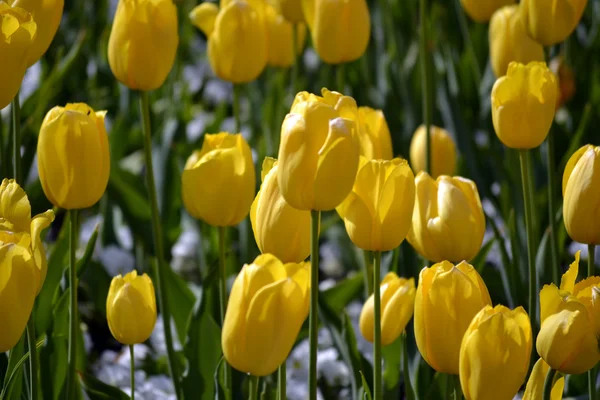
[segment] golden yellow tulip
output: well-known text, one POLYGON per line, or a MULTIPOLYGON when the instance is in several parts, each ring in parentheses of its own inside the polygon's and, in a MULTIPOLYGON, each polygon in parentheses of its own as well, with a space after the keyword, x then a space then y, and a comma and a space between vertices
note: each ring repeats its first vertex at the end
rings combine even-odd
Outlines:
MULTIPOLYGON (((445 129, 435 126, 430 126, 431 144, 431 167, 432 177, 436 178, 442 175, 452 175, 456 168, 456 164, 457 154, 455 142, 450 135, 445 129)), ((414 173, 425 171, 426 163, 426 139, 427 139, 425 126, 421 124, 413 134, 410 146, 410 160, 414 173)))
POLYGON ((304 16, 302 8, 302 0, 274 0, 275 4, 278 11, 286 20, 292 23, 300 23, 305 21, 304 16))
POLYGON ((588 1, 586 0, 554 0, 551 4, 544 0, 522 0, 520 6, 520 11, 529 36, 545 46, 550 46, 562 42, 574 31, 582 16, 588 1))
POLYGON ((516 3, 516 0, 461 0, 462 7, 465 11, 474 21, 482 23, 489 21, 492 17, 495 11, 501 8, 501 7, 516 3))
MULTIPOLYGON (((541 357, 535 364, 528 381, 526 387, 522 400, 541 400, 543 396, 544 385, 546 376, 550 367, 548 365, 541 357)), ((550 400, 561 400, 564 389, 565 381, 564 376, 560 376, 554 383, 551 392, 550 400)))
POLYGON ((575 152, 569 159, 564 172, 562 186, 564 200, 563 213, 564 223, 569 236, 577 242, 596 245, 600 244, 600 208, 600 163, 600 146, 585 145, 575 152))
POLYGON ((274 67, 280 67, 287 68, 293 65, 295 58, 293 47, 293 30, 296 29, 296 55, 302 54, 306 37, 306 28, 304 24, 299 24, 295 25, 289 22, 280 14, 276 10, 272 5, 266 5, 266 14, 268 41, 268 59, 267 64, 274 67))
POLYGON ((125 345, 130 345, 144 343, 150 336, 154 328, 157 316, 154 286, 149 276, 145 274, 139 276, 135 270, 123 276, 119 275, 113 278, 108 292, 106 307, 106 313, 109 327, 114 339, 125 345))
POLYGON ((415 187, 414 176, 406 161, 398 158, 389 161, 383 160, 369 160, 360 156, 359 168, 353 188, 349 195, 336 209, 339 215, 344 221, 346 229, 353 243, 361 249, 375 251, 387 251, 392 250, 399 246, 406 236, 410 227, 415 199, 415 187))
POLYGON ((217 134, 206 134, 201 150, 194 152, 187 160, 182 176, 182 198, 187 211, 194 217, 202 220, 213 226, 233 226, 238 224, 248 215, 255 193, 255 171, 250 147, 241 134, 231 134, 222 132, 217 134))
POLYGON ((69 210, 87 208, 98 202, 104 193, 107 186, 110 169, 110 160, 107 134, 104 123, 105 111, 96 112, 86 104, 82 103, 68 104, 64 107, 55 107, 48 112, 43 121, 39 135, 37 148, 38 162, 38 170, 43 190, 49 201, 56 206, 69 210))
POLYGON ((532 330, 529 317, 522 307, 511 310, 504 306, 498 305, 494 307, 486 305, 472 320, 462 339, 459 362, 460 368, 460 380, 465 399, 469 400, 488 399, 501 399, 512 400, 527 377, 532 346, 532 330))
MULTIPOLYGON (((404 330, 413 315, 415 295, 416 292, 414 278, 407 279, 398 277, 394 272, 390 272, 384 278, 380 286, 381 310, 381 344, 385 346, 394 342, 404 330)), ((374 342, 374 298, 372 294, 364 305, 360 315, 359 324, 360 331, 365 339, 370 342, 374 342)))
POLYGON ((566 374, 579 374, 587 371, 596 365, 600 359, 600 352, 598 348, 598 338, 600 334, 600 277, 592 277, 575 284, 578 273, 580 252, 577 252, 574 261, 567 272, 562 276, 560 289, 553 284, 544 286, 540 293, 540 310, 541 328, 536 343, 538 353, 550 367, 566 374))
POLYGON ((474 267, 464 261, 455 266, 446 260, 421 271, 415 301, 415 310, 414 323, 416 343, 421 354, 430 366, 439 372, 451 374, 459 374, 459 356, 462 339, 474 316, 484 307, 492 304, 486 285, 474 267))
POLYGON ((46 252, 41 237, 41 232, 49 226, 54 219, 54 212, 50 210, 31 218, 31 207, 27 195, 23 189, 13 180, 4 179, 0 187, 0 234, 4 234, 2 241, 9 242, 19 242, 26 247, 36 266, 35 272, 36 290, 36 295, 40 291, 45 280, 47 272, 47 267, 46 252))
POLYGON ((146 91, 154 90, 162 86, 173 66, 179 41, 178 30, 177 10, 172 0, 119 0, 108 44, 108 57, 110 68, 117 79, 131 89, 146 91))
POLYGON ((1 67, 0 84, 0 109, 4 108, 11 103, 18 92, 26 70, 28 66, 29 51, 31 50, 37 34, 37 26, 30 13, 23 9, 16 7, 12 7, 0 0, 0 63, 1 67))
POLYGON ((371 30, 369 10, 365 0, 302 0, 304 16, 312 36, 312 41, 316 51, 322 60, 329 64, 336 64, 354 61, 360 58, 366 50, 370 39, 371 30))
POLYGON ((553 121, 558 93, 558 89, 555 75, 542 62, 532 62, 526 65, 511 61, 508 68, 507 75, 498 79, 494 85, 491 94, 492 116, 494 128, 498 137, 506 147, 520 149, 529 149, 537 147, 545 140, 553 121))
POLYGON ((235 83, 245 83, 255 80, 266 66, 268 57, 268 38, 265 14, 264 3, 256 1, 233 0, 221 4, 221 10, 213 3, 202 3, 191 12, 190 18, 195 26, 204 32, 208 39, 208 55, 211 66, 215 74, 221 79, 235 83))
POLYGON ((416 194, 412 223, 407 239, 414 249, 425 258, 434 262, 439 262, 445 260, 456 262, 473 259, 478 253, 482 243, 485 231, 485 219, 477 188, 473 181, 460 177, 439 176, 436 181, 424 172, 419 172, 415 178, 416 194))
POLYGON ((309 296, 310 274, 308 263, 292 263, 284 264, 271 254, 264 254, 257 257, 252 264, 246 264, 236 278, 231 291, 222 331, 222 347, 225 358, 230 365, 239 371, 257 376, 270 375, 285 361, 295 342, 301 327, 308 314, 309 308, 309 296))
POLYGON ((302 210, 331 210, 338 206, 351 191, 357 172, 359 157, 356 117, 357 109, 355 101, 350 97, 323 89, 323 98, 303 91, 297 94, 290 112, 286 117, 282 125, 278 176, 279 185, 282 195, 292 207, 302 210), (354 119, 348 119, 343 116, 350 116, 354 119))
POLYGON ((310 239, 311 219, 310 212, 305 210, 298 210, 290 206, 285 200, 281 194, 277 177, 279 168, 275 159, 265 158, 262 169, 262 185, 252 205, 250 212, 250 217, 255 239, 259 249, 263 253, 270 253, 283 262, 303 262, 310 253, 310 239))
POLYGON ((37 34, 32 46, 28 51, 28 67, 37 62, 47 51, 56 34, 62 18, 64 5, 64 0, 8 0, 8 3, 15 7, 19 7, 28 11, 32 16, 37 26, 37 34))
POLYGON ((519 7, 517 4, 504 7, 495 12, 490 22, 489 35, 490 63, 497 78, 506 74, 509 64, 514 61, 525 64, 534 61, 544 61, 545 58, 543 46, 528 36, 518 11, 519 7))
POLYGON ((360 154, 370 160, 372 159, 391 160, 393 157, 392 143, 390 131, 384 115, 382 111, 363 106, 358 108, 360 154))

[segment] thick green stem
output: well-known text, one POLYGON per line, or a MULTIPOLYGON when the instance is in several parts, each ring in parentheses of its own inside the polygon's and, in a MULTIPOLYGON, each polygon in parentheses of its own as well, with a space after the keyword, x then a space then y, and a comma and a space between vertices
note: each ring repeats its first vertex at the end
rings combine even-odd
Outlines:
POLYGON ((144 150, 146 171, 145 171, 148 196, 150 200, 153 232, 153 242, 155 247, 158 295, 158 301, 163 319, 163 324, 168 363, 171 376, 174 384, 175 394, 177 399, 181 399, 181 390, 175 351, 174 352, 173 339, 171 329, 171 317, 166 286, 166 276, 168 267, 165 263, 162 234, 160 216, 158 206, 156 188, 154 178, 152 154, 152 141, 151 134, 149 100, 147 92, 142 91, 140 94, 140 110, 142 117, 142 121, 144 136, 144 150))
POLYGON ((464 397, 463 396, 459 375, 453 375, 450 377, 454 380, 454 384, 453 386, 454 390, 454 394, 453 395, 455 400, 460 400, 464 397))
MULTIPOLYGON (((528 265, 529 267, 529 298, 528 309, 529 315, 536 316, 536 296, 537 298, 536 280, 535 259, 533 243, 533 229, 531 217, 532 215, 532 211, 531 184, 529 170, 529 160, 527 150, 520 150, 520 159, 522 182, 523 192, 524 196, 525 220, 527 235, 528 265)), ((532 318, 532 323, 533 337, 537 337, 537 322, 535 318, 532 318)))
POLYGON ((70 228, 69 235, 69 275, 70 295, 69 318, 68 353, 68 365, 67 388, 67 399, 77 399, 78 397, 75 392, 77 385, 76 365, 77 361, 77 345, 78 311, 78 305, 77 296, 78 288, 76 268, 76 259, 77 237, 78 233, 77 226, 78 210, 69 210, 69 217, 70 228))
POLYGON ((337 91, 344 94, 345 92, 345 63, 341 63, 336 66, 336 79, 337 91))
POLYGON ((410 378, 409 361, 408 344, 408 340, 407 336, 406 331, 403 331, 401 338, 402 342, 402 352, 403 372, 405 392, 405 400, 414 400, 414 395, 410 378))
POLYGON ((259 377, 251 375, 249 377, 249 400, 258 400, 259 381, 259 377))
POLYGON ((29 361, 30 371, 30 400, 38 400, 38 363, 36 343, 34 311, 32 310, 28 323, 27 328, 27 332, 28 344, 30 355, 29 361))
POLYGON ((555 284, 559 284, 560 269, 559 262, 558 242, 555 222, 556 214, 555 198, 556 190, 556 176, 555 167, 556 167, 554 146, 554 135, 551 129, 547 137, 547 154, 548 176, 548 201, 550 242, 551 246, 552 277, 555 284))
POLYGON ((317 396, 317 358, 318 336, 318 304, 319 280, 318 276, 319 272, 319 233, 320 211, 311 210, 311 267, 310 304, 309 327, 309 345, 310 349, 309 366, 309 400, 316 400, 317 396))
POLYGON ((286 361, 284 361, 280 366, 278 370, 278 400, 286 400, 286 382, 287 378, 286 371, 286 361))
POLYGON ((381 251, 374 252, 373 273, 373 287, 374 291, 373 295, 374 299, 374 376, 374 400, 382 400, 382 371, 381 336, 381 310, 380 287, 379 283, 380 279, 381 251))
POLYGON ((135 370, 134 349, 134 345, 129 345, 130 355, 130 374, 131 396, 131 400, 135 400, 135 370))
POLYGON ((21 146, 20 123, 20 111, 19 94, 18 92, 12 102, 12 122, 13 144, 13 174, 14 178, 18 183, 22 184, 21 177, 22 172, 21 163, 21 146))
POLYGON ((429 66, 428 34, 427 23, 426 0, 420 0, 420 46, 421 70, 423 105, 423 117, 426 133, 426 162, 425 171, 431 174, 432 169, 431 150, 431 134, 432 106, 430 97, 429 66))
POLYGON ((291 74, 290 81, 290 86, 291 94, 292 100, 296 93, 297 82, 298 72, 298 34, 297 30, 299 25, 295 22, 292 27, 293 58, 293 62, 290 73, 291 74))
MULTIPOLYGON (((225 243, 225 227, 219 227, 219 281, 220 309, 221 327, 224 323, 227 304, 227 277, 226 266, 225 243)), ((224 385, 229 391, 231 394, 231 380, 230 378, 232 373, 229 365, 225 360, 225 364, 223 368, 223 379, 224 385)))
POLYGON ((235 129, 236 133, 240 133, 241 129, 240 106, 240 88, 239 84, 233 84, 233 109, 235 121, 235 129))
MULTIPOLYGON (((589 400, 596 400, 596 388, 597 368, 596 366, 588 371, 588 384, 589 400)), ((589 243, 588 248, 588 267, 587 276, 590 277, 594 276, 595 270, 595 245, 589 243)))
POLYGON ((372 253, 367 250, 363 250, 364 261, 364 265, 363 270, 365 289, 365 297, 368 298, 373 292, 373 288, 372 261, 371 263, 372 257, 372 253))
POLYGON ((547 373, 544 384, 543 395, 543 400, 550 400, 551 398, 551 394, 555 376, 557 371, 551 368, 550 368, 547 373))

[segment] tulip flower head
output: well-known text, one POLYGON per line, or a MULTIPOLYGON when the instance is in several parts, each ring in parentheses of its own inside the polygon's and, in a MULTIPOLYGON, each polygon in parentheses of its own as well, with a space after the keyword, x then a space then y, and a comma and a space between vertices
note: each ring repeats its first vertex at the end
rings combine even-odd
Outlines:
POLYGON ((310 240, 311 218, 309 211, 295 209, 288 204, 281 194, 277 176, 279 168, 275 159, 265 158, 262 168, 262 185, 252 205, 250 212, 250 217, 255 239, 259 249, 263 253, 271 253, 283 262, 302 262, 310 255, 310 240))
POLYGON ((489 21, 490 19, 496 11, 504 6, 515 4, 517 0, 461 0, 462 7, 465 11, 473 20, 477 22, 482 23, 489 21))
POLYGON ((421 271, 415 301, 415 311, 414 322, 416 343, 421 354, 430 366, 439 372, 451 374, 459 374, 459 357, 462 339, 474 316, 486 305, 491 305, 491 301, 487 287, 474 267, 464 261, 455 266, 446 260, 421 271))
POLYGON ((598 222, 600 218, 600 146, 585 145, 575 152, 568 161, 563 176, 562 190, 564 199, 563 214, 564 223, 569 236, 577 242, 596 245, 600 245, 600 226, 598 222))
POLYGON ((331 210, 338 206, 350 192, 354 183, 358 166, 359 152, 356 117, 357 109, 355 101, 350 97, 323 89, 323 97, 303 92, 297 94, 290 112, 286 117, 282 125, 278 175, 279 185, 282 195, 292 207, 302 210, 331 210))
POLYGON ((516 4, 504 7, 495 12, 490 22, 489 35, 490 61, 494 72, 497 77, 505 76, 510 62, 517 62, 525 64, 534 61, 544 61, 545 57, 544 53, 543 46, 528 36, 518 11, 519 6, 516 4))
MULTIPOLYGON (((528 381, 526 387, 522 400, 538 400, 543 398, 543 393, 545 381, 549 368, 548 364, 542 359, 540 358, 535 364, 528 381)), ((565 384, 565 380, 564 376, 560 376, 553 384, 550 400, 561 400, 565 384)))
POLYGON ((0 109, 5 108, 14 98, 18 92, 26 70, 28 66, 28 58, 37 35, 37 26, 30 13, 23 9, 18 7, 13 7, 0 0, 0 63, 2 71, 0 78, 0 109))
POLYGON ((416 190, 416 195, 411 227, 408 234, 407 239, 414 249, 421 255, 427 259, 436 262, 447 260, 455 262, 473 259, 479 251, 482 243, 485 231, 485 219, 477 187, 473 181, 460 177, 451 177, 443 175, 434 180, 426 172, 419 172, 415 178, 416 190))
POLYGON ((226 2, 221 2, 220 10, 215 3, 203 3, 196 7, 190 14, 190 18, 193 24, 202 31, 208 37, 208 56, 213 71, 219 78, 234 83, 245 83, 255 80, 265 68, 268 58, 268 37, 265 16, 265 4, 260 1, 233 0, 226 2))
POLYGON ((365 0, 302 0, 302 5, 305 18, 312 36, 312 41, 316 51, 322 60, 329 64, 336 64, 354 61, 360 58, 366 50, 370 39, 371 30, 369 9, 365 0))
POLYGON ((553 121, 558 93, 558 88, 555 75, 542 62, 532 62, 526 65, 514 62, 510 62, 506 76, 498 79, 493 87, 491 95, 493 125, 496 133, 501 142, 509 148, 522 149, 529 149, 537 147, 545 140, 553 121))
POLYGON ((216 134, 206 134, 201 150, 194 152, 187 160, 182 176, 182 194, 183 202, 188 212, 194 217, 202 220, 213 226, 233 226, 239 224, 248 214, 255 194, 255 171, 250 147, 241 134, 231 134, 223 132, 216 134))
POLYGON ((51 109, 44 118, 39 135, 37 148, 38 162, 38 170, 43 190, 49 201, 54 205, 68 210, 88 208, 98 202, 104 193, 108 183, 110 164, 108 140, 104 122, 106 111, 96 112, 85 103, 77 103, 51 109))
POLYGON ((279 14, 274 6, 267 4, 265 7, 267 26, 268 42, 268 59, 267 64, 270 66, 288 68, 292 66, 297 55, 301 54, 304 47, 306 36, 306 26, 302 23, 295 25, 286 20, 281 14, 279 14), (294 54, 294 29, 296 30, 295 34, 296 42, 296 54, 294 54))
POLYGON ((308 314, 309 308, 309 295, 310 273, 308 263, 294 263, 284 264, 271 254, 264 254, 257 257, 252 264, 245 264, 235 280, 231 291, 222 331, 222 345, 224 356, 228 363, 237 370, 257 376, 270 375, 285 361, 295 342, 301 327, 308 314))
POLYGON ((522 0, 520 6, 520 10, 528 35, 538 42, 545 46, 550 46, 562 42, 573 32, 580 21, 588 1, 589 0, 554 0, 551 4, 544 0, 522 0))
POLYGON ((112 280, 107 298, 106 308, 108 324, 113 337, 122 344, 127 345, 139 344, 144 342, 151 336, 157 317, 155 292, 152 280, 145 274, 139 276, 135 270, 123 276, 119 275, 112 280))
POLYGON ((390 160, 393 158, 392 142, 389 128, 384 115, 382 111, 363 106, 358 108, 359 135, 360 154, 369 160, 373 159, 390 160))
POLYGON ((387 251, 392 250, 399 246, 406 236, 410 227, 415 199, 415 189, 414 176, 406 161, 398 158, 389 161, 379 160, 369 160, 361 156, 355 182, 352 190, 346 199, 335 209, 344 221, 346 229, 353 243, 362 249, 374 251, 387 251))
POLYGON ((292 23, 300 23, 305 21, 303 12, 302 7, 302 0, 275 0, 275 5, 279 13, 288 21, 292 23))
POLYGON ((600 359, 599 341, 600 333, 600 277, 594 276, 579 282, 575 283, 578 273, 580 253, 578 250, 568 271, 562 276, 560 289, 553 284, 545 285, 540 293, 540 310, 541 328, 536 343, 538 353, 550 367, 566 374, 579 374, 587 371, 596 365, 600 359))
POLYGON ((172 0, 119 0, 108 44, 108 58, 111 69, 116 78, 130 89, 146 91, 154 90, 162 86, 173 66, 179 41, 178 30, 177 10, 172 0))
MULTIPOLYGON (((435 126, 430 126, 431 146, 431 167, 432 177, 436 178, 442 175, 451 175, 455 172, 457 155, 456 146, 454 141, 450 134, 445 129, 435 126)), ((417 173, 425 170, 426 166, 426 148, 427 144, 426 127, 422 125, 415 131, 410 144, 410 162, 414 172, 417 173)))
MULTIPOLYGON (((416 292, 414 278, 407 279, 398 277, 394 272, 390 272, 384 278, 380 286, 381 310, 381 344, 385 346, 394 342, 406 327, 413 315, 415 295, 416 292)), ((360 331, 365 339, 370 342, 374 342, 374 298, 372 294, 364 305, 360 315, 359 324, 360 331)))
POLYGON ((62 18, 64 5, 64 0, 8 0, 8 3, 15 7, 22 8, 31 14, 37 26, 37 33, 32 46, 28 51, 28 66, 35 64, 47 51, 56 34, 62 18))
POLYGON ((459 363, 460 367, 460 381, 464 395, 467 400, 488 399, 512 399, 519 390, 525 380, 527 375, 532 347, 532 330, 530 320, 525 310, 521 307, 511 310, 504 306, 498 305, 494 307, 486 305, 472 320, 462 340, 459 363))

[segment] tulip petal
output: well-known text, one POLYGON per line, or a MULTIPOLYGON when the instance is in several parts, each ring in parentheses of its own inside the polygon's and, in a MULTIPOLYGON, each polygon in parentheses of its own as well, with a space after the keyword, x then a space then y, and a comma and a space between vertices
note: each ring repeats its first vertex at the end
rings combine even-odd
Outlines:
MULTIPOLYGON (((549 367, 547 363, 542 359, 540 358, 535 364, 528 381, 526 387, 522 400, 542 400, 545 380, 549 367)), ((561 400, 564 389, 565 381, 564 376, 561 376, 554 382, 551 393, 551 400, 561 400)))
POLYGON ((0 227, 6 230, 10 230, 14 232, 29 232, 30 228, 29 226, 31 219, 31 207, 27 196, 24 190, 13 180, 3 179, 0 189, 0 227))
POLYGON ((215 23, 219 10, 218 6, 214 3, 204 2, 197 6, 191 11, 189 16, 192 24, 202 31, 206 36, 210 36, 213 32, 215 23))

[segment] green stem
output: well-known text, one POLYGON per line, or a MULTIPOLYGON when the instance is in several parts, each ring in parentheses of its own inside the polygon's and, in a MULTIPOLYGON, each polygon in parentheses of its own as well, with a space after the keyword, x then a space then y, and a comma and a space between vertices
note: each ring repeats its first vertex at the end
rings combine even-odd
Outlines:
POLYGON ((144 151, 146 171, 145 172, 147 189, 151 207, 153 239, 155 248, 158 291, 158 302, 163 318, 164 332, 168 363, 170 372, 174 386, 176 398, 180 400, 181 392, 178 370, 171 329, 171 313, 169 308, 168 297, 166 286, 166 276, 168 267, 165 263, 160 216, 158 206, 156 188, 154 178, 152 154, 152 141, 151 134, 149 100, 147 92, 142 91, 140 94, 140 110, 142 117, 142 121, 144 136, 144 151))
POLYGON ((547 138, 547 154, 548 176, 548 200, 549 222, 551 249, 552 275, 553 281, 555 284, 559 284, 560 269, 559 262, 558 242, 555 222, 556 214, 555 196, 556 192, 556 173, 555 168, 556 164, 554 146, 554 135, 551 129, 547 138))
POLYGON ((292 27, 292 33, 293 55, 293 61, 290 73, 291 74, 290 83, 291 96, 293 100, 296 93, 297 82, 298 70, 298 32, 297 34, 298 24, 293 22, 292 27))
POLYGON ((130 370, 131 400, 135 400, 135 370, 134 349, 134 345, 129 345, 130 355, 130 370))
POLYGON ((345 63, 341 63, 336 66, 336 81, 337 89, 340 93, 344 94, 345 90, 345 63))
POLYGON ((478 63, 476 55, 469 31, 468 24, 464 11, 460 3, 460 0, 455 0, 454 2, 457 15, 462 36, 466 46, 467 52, 471 62, 471 67, 476 88, 480 88, 481 76, 481 72, 478 63))
POLYGON ((32 310, 30 317, 28 321, 27 330, 27 334, 28 344, 30 355, 29 359, 30 373, 30 400, 38 400, 38 395, 37 391, 38 387, 38 365, 37 354, 36 341, 34 311, 32 310))
POLYGON ((405 400, 414 400, 414 395, 410 378, 409 361, 408 344, 408 340, 406 332, 404 330, 401 336, 402 344, 402 352, 403 372, 405 391, 405 400))
POLYGON ((320 211, 312 210, 311 213, 311 267, 310 304, 309 327, 309 345, 310 349, 309 366, 309 400, 316 400, 317 396, 317 358, 318 336, 318 304, 319 280, 318 276, 319 272, 319 233, 320 211))
POLYGON ((381 251, 374 252, 373 273, 373 287, 374 291, 373 295, 374 299, 374 384, 374 400, 382 400, 382 369, 381 360, 382 356, 381 351, 381 310, 380 287, 379 283, 380 279, 381 251))
MULTIPOLYGON (((589 400, 596 400, 596 388, 597 368, 596 366, 588 371, 588 382, 589 400)), ((588 267, 587 276, 590 277, 594 276, 595 270, 595 245, 589 243, 588 248, 588 267)))
MULTIPOLYGON (((226 228, 222 226, 218 228, 219 236, 219 293, 220 297, 219 301, 220 309, 221 326, 224 325, 225 316, 227 305, 227 277, 226 266, 225 243, 226 228)), ((229 365, 226 361, 223 370, 223 379, 225 387, 232 393, 231 382, 230 378, 232 373, 229 365)))
POLYGON ((551 394, 555 375, 557 371, 551 368, 550 368, 547 373, 544 384, 543 395, 543 400, 550 400, 551 398, 551 394))
POLYGON ((259 379, 259 377, 251 375, 250 377, 249 375, 249 400, 258 400, 259 379))
POLYGON ((453 395, 455 400, 460 400, 464 397, 463 396, 459 375, 452 375, 451 378, 452 378, 454 382, 453 386, 454 390, 454 394, 453 395))
POLYGON ((235 129, 236 133, 240 133, 241 131, 240 105, 240 88, 239 84, 233 84, 233 109, 235 121, 235 129))
POLYGON ((426 172, 431 174, 432 169, 431 160, 431 134, 432 105, 430 101, 429 63, 428 37, 426 5, 426 0, 420 0, 420 46, 421 70, 423 105, 423 116, 426 132, 426 172))
POLYGON ((76 375, 77 351, 78 305, 77 296, 78 288, 76 268, 76 259, 77 237, 78 233, 77 226, 78 210, 69 210, 69 221, 70 225, 69 238, 69 274, 70 296, 69 319, 68 354, 67 399, 77 399, 78 397, 75 392, 77 376, 76 375))
MULTIPOLYGON (((528 150, 520 150, 520 159, 522 183, 524 197, 525 215, 525 220, 527 235, 528 264, 529 268, 529 298, 528 309, 529 315, 536 316, 536 298, 537 294, 536 287, 536 278, 535 261, 533 247, 533 228, 531 219, 532 213, 531 182, 529 178, 529 165, 528 150)), ((533 337, 537 337, 537 322, 535 318, 532 318, 532 323, 533 337)))
POLYGON ((278 372, 278 400, 286 400, 286 382, 287 378, 286 371, 286 361, 284 361, 280 366, 278 372))
POLYGON ((20 110, 19 95, 18 91, 15 97, 12 102, 12 115, 13 149, 13 172, 14 178, 17 183, 21 183, 21 175, 22 171, 21 166, 21 146, 20 123, 20 110))
POLYGON ((365 289, 365 297, 368 298, 373 292, 373 286, 372 263, 371 265, 372 256, 371 252, 367 250, 363 250, 364 259, 363 270, 365 289))

